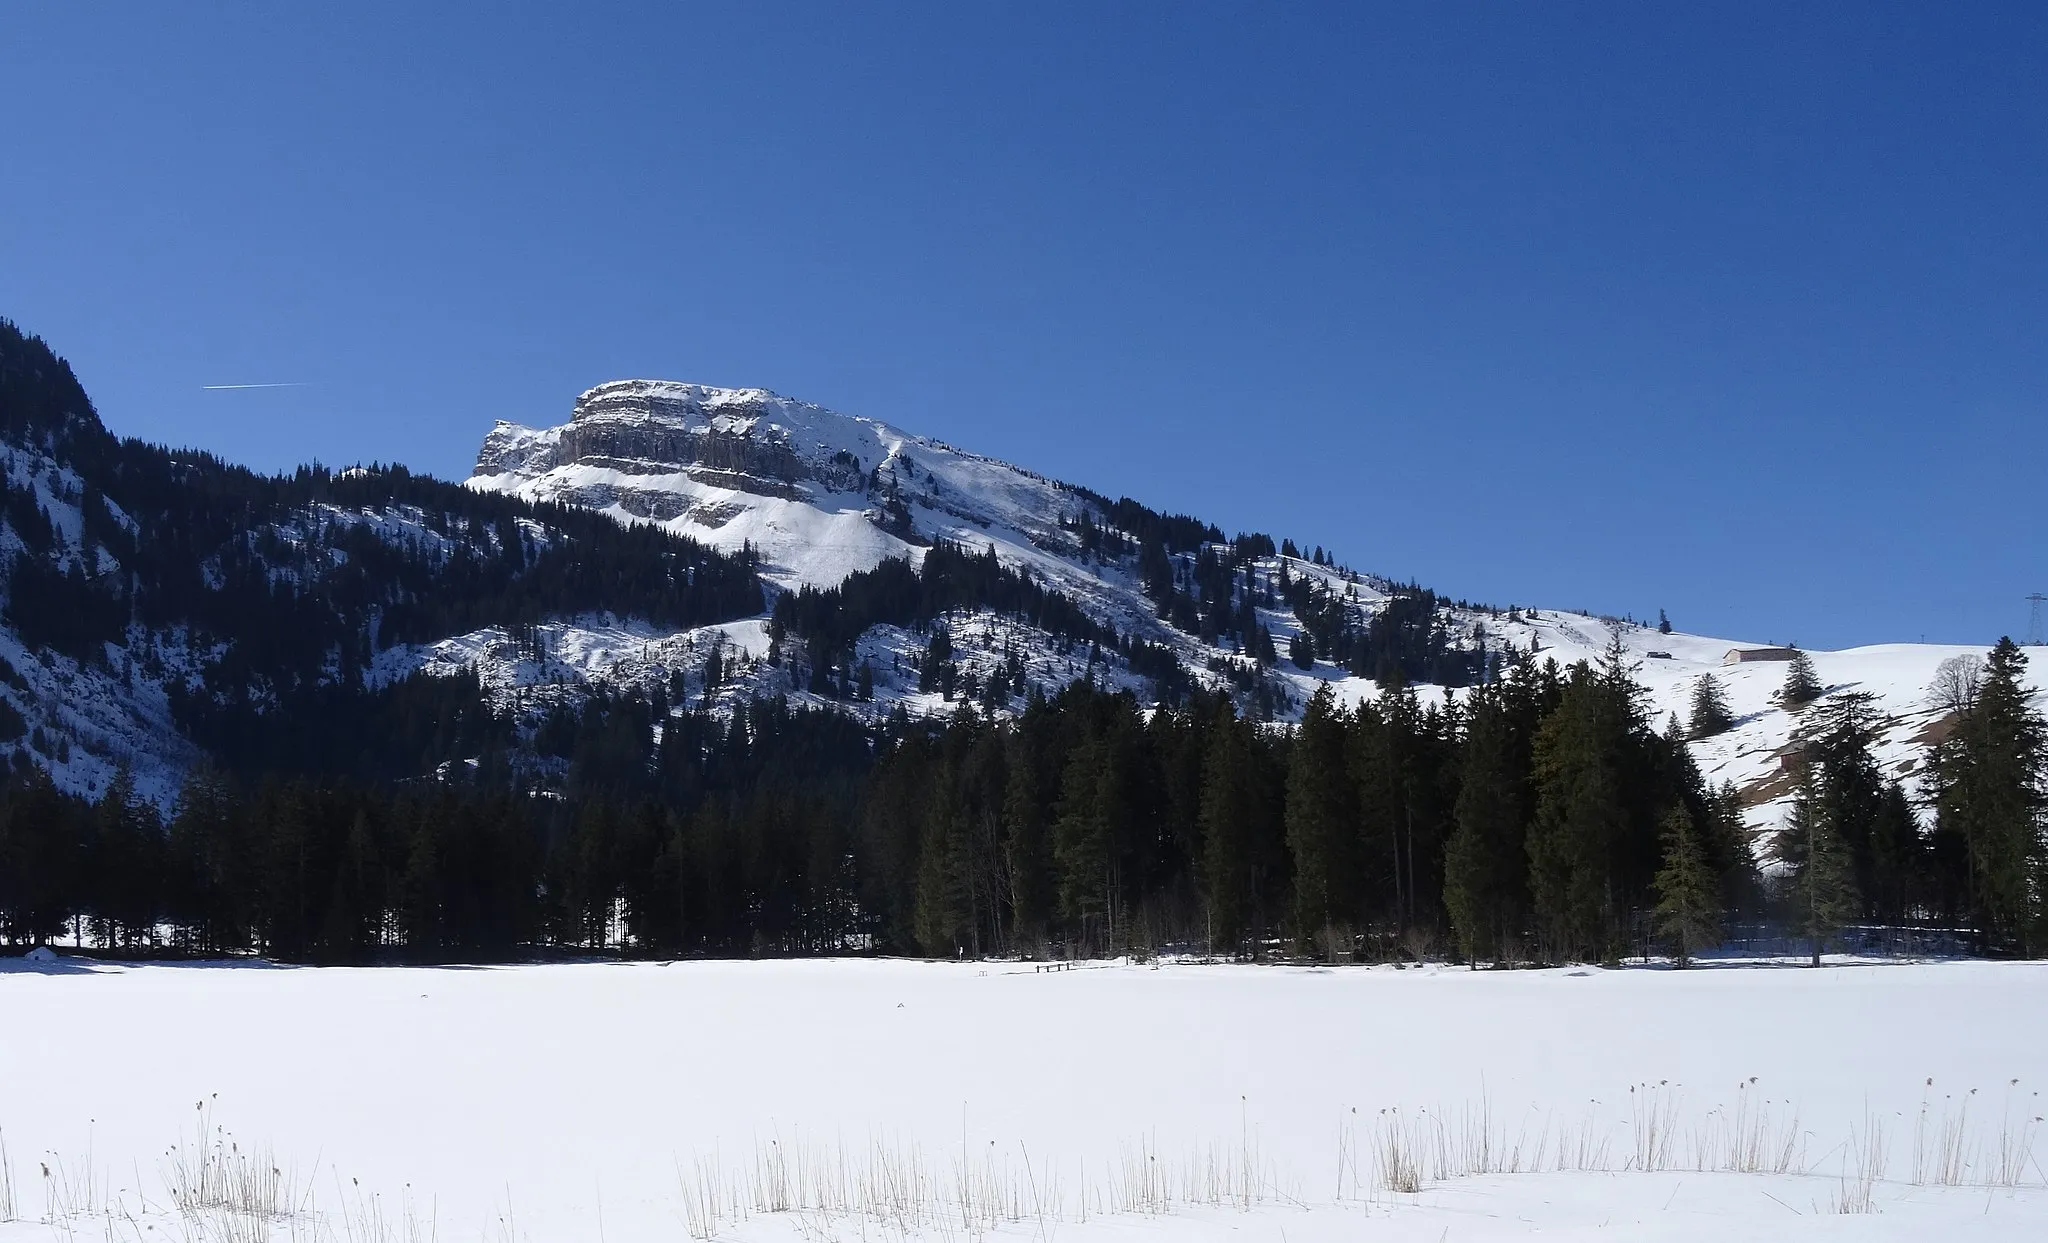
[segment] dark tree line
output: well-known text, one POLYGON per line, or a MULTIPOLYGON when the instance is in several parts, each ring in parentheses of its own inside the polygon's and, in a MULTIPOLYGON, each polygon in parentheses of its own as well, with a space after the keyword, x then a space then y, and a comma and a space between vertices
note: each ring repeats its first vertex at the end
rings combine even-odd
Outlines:
POLYGON ((313 961, 495 959, 558 950, 659 954, 1089 954, 1169 946, 1342 958, 1444 953, 1477 963, 1610 959, 1660 946, 1689 959, 1731 918, 1772 919, 1820 944, 1849 922, 1970 921, 1992 951, 2031 955, 2042 947, 2041 724, 2025 701, 2018 649, 2005 645, 1938 753, 1929 789, 1936 820, 1923 831, 1904 788, 1871 763, 1869 705, 1852 695, 1815 704, 1802 724, 1794 815, 1768 845, 1780 866, 1768 879, 1755 868, 1735 791, 1704 784, 1677 730, 1655 730, 1622 652, 1564 670, 1520 656, 1497 679, 1447 704, 1398 684, 1354 708, 1317 694, 1298 728, 1259 726, 1217 696, 1154 709, 1080 681, 1002 721, 966 706, 943 725, 894 718, 874 728, 837 713, 757 700, 726 720, 640 696, 600 697, 558 713, 536 741, 547 780, 521 766, 507 728, 454 711, 460 685, 396 690, 389 706, 400 770, 437 751, 477 756, 424 779, 388 780, 380 755, 285 776, 202 770, 163 819, 123 781, 94 804, 62 796, 36 770, 18 774, 0 807, 0 922, 16 943, 75 933, 112 947, 260 953, 313 961))
POLYGON ((76 935, 111 949, 217 954, 253 952, 284 960, 322 962, 507 960, 554 948, 719 954, 840 952, 865 945, 849 865, 861 777, 870 766, 874 738, 848 718, 759 701, 725 723, 697 713, 671 717, 653 744, 647 703, 598 701, 572 727, 565 792, 542 792, 491 766, 460 767, 436 780, 389 782, 346 776, 241 777, 210 768, 193 774, 167 817, 121 778, 94 804, 64 795, 38 769, 18 774, 0 802, 0 924, 16 944, 76 935))

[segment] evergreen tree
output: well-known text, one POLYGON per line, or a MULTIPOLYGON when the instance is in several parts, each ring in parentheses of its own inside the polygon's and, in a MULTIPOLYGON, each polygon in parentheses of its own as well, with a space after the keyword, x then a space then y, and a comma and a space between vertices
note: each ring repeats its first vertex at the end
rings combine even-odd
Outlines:
POLYGON ((251 929, 255 887, 253 862, 255 853, 237 791, 218 772, 203 766, 188 777, 169 830, 171 919, 180 927, 185 948, 211 955, 245 948, 251 929))
POLYGON ((1702 675, 1696 680, 1691 703, 1689 737, 1695 740, 1710 738, 1725 732, 1735 724, 1726 701, 1725 694, 1717 678, 1710 673, 1702 675))
POLYGON ((86 843, 91 813, 65 797, 40 768, 34 768, 9 791, 9 798, 0 813, 0 914, 5 916, 7 936, 18 944, 55 940, 83 912, 88 885, 85 873, 90 864, 86 843))
POLYGON ((1954 731, 1935 751, 1932 783, 1940 830, 1961 844, 1967 860, 1967 905, 1972 916, 1997 946, 2025 956, 2038 951, 2044 942, 2042 888, 2048 881, 2048 847, 2044 847, 2043 808, 2044 727, 2024 681, 2027 658, 2009 638, 2002 638, 1991 652, 1974 701, 1957 716, 1954 731))
POLYGON ((424 800, 414 812, 402 881, 403 905, 400 918, 407 949, 414 959, 438 962, 443 948, 444 914, 440 835, 445 808, 424 800))
POLYGON ((1306 671, 1313 667, 1316 659, 1315 645, 1311 636, 1305 631, 1299 631, 1289 639, 1289 659, 1299 668, 1306 671))
POLYGON ((1846 851, 1859 900, 1858 915, 1875 919, 1877 913, 1863 905, 1864 898, 1882 889, 1873 842, 1885 798, 1885 782, 1871 749, 1880 727, 1872 694, 1850 691, 1812 709, 1801 723, 1795 739, 1802 752, 1801 763, 1810 771, 1821 814, 1846 851))
POLYGON ((962 952, 969 923, 966 825, 949 774, 942 775, 940 788, 933 790, 932 802, 925 814, 916 891, 916 923, 918 940, 927 956, 951 958, 962 952))
POLYGON ((1602 669, 1574 666, 1557 707, 1544 721, 1535 738, 1536 814, 1528 833, 1531 897, 1549 952, 1562 957, 1612 956, 1619 947, 1625 908, 1638 884, 1646 886, 1654 869, 1654 821, 1635 794, 1642 780, 1644 724, 1639 693, 1618 651, 1610 650, 1602 669), (1639 874, 1634 859, 1651 860, 1639 874))
POLYGON ((1657 902, 1654 912, 1657 933, 1670 945, 1675 967, 1686 968, 1699 950, 1719 941, 1719 883, 1691 815, 1682 807, 1674 807, 1664 818, 1662 836, 1664 861, 1654 881, 1657 902))
POLYGON ((1718 879, 1720 904, 1724 910, 1732 911, 1753 907, 1756 901, 1759 881, 1755 855, 1741 797, 1732 781, 1724 781, 1721 786, 1708 792, 1705 802, 1701 838, 1711 868, 1718 879))
POLYGON ((1786 679, 1779 693, 1780 702, 1789 709, 1798 709, 1818 699, 1824 690, 1812 660, 1805 652, 1795 649, 1792 658, 1788 663, 1786 679))
POLYGON ((164 830, 154 807, 137 795, 131 773, 125 767, 118 772, 99 802, 91 845, 93 881, 91 899, 101 940, 108 945, 133 945, 154 941, 162 906, 161 886, 164 862, 164 830))
POLYGON ((1453 813, 1454 828, 1446 847, 1444 863, 1444 903, 1461 953, 1475 966, 1482 957, 1500 959, 1511 952, 1527 907, 1526 801, 1527 745, 1520 739, 1501 683, 1472 692, 1463 755, 1462 777, 1453 813))
POLYGON ((1061 795, 1052 829, 1061 913, 1080 926, 1084 940, 1101 949, 1123 945, 1124 921, 1123 895, 1127 842, 1142 838, 1143 806, 1139 748, 1141 732, 1135 703, 1128 694, 1101 695, 1081 686, 1079 702, 1098 719, 1084 723, 1088 735, 1070 752, 1061 780, 1061 795))
POLYGON ((1251 725, 1238 719, 1226 701, 1212 724, 1203 775, 1198 816, 1202 835, 1202 885, 1210 916, 1212 946, 1236 946, 1247 930, 1248 916, 1256 899, 1258 866, 1257 831, 1264 814, 1258 780, 1251 725))
POLYGON ((1879 922, 1895 924, 1914 918, 1926 907, 1930 894, 1930 857, 1910 800, 1902 783, 1895 779, 1885 783, 1867 835, 1867 879, 1863 888, 1866 913, 1879 922))
POLYGON ((1353 899, 1360 913, 1403 931, 1414 929, 1428 934, 1441 927, 1443 843, 1451 831, 1449 776, 1444 761, 1445 718, 1439 712, 1423 712, 1412 688, 1395 669, 1384 694, 1351 715, 1350 764, 1357 789, 1357 868, 1353 899))
POLYGON ((1789 821, 1774 839, 1774 853, 1787 870, 1786 893, 1794 924, 1811 945, 1811 966, 1819 966, 1826 943, 1839 928, 1856 916, 1859 899, 1855 889, 1853 862, 1848 846, 1841 838, 1816 765, 1807 762, 1803 768, 1789 821))
POLYGON ((1022 719, 1008 732, 1009 753, 1001 815, 1014 931, 1019 943, 1036 947, 1045 941, 1054 912, 1050 842, 1054 781, 1049 775, 1051 728, 1056 723, 1044 700, 1034 696, 1022 719))
POLYGON ((1658 629, 1661 634, 1668 635, 1672 633, 1673 628, 1664 610, 1660 607, 1659 612, 1658 629))
POLYGON ((1293 860, 1295 879, 1295 936, 1305 942, 1353 916, 1355 886, 1356 820, 1352 783, 1345 760, 1347 720, 1326 683, 1312 695, 1294 739, 1287 779, 1286 838, 1293 860))

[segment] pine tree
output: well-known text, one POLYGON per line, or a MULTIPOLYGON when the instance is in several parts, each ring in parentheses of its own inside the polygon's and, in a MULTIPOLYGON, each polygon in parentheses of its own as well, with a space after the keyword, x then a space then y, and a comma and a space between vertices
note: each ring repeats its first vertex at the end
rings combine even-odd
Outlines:
POLYGON ((1286 839, 1294 861, 1296 938, 1305 942, 1351 916, 1354 893, 1355 817, 1352 783, 1345 761, 1346 714, 1339 708, 1327 683, 1312 695, 1294 739, 1287 780, 1286 839))
POLYGON ((1795 925, 1811 945, 1811 966, 1820 966, 1823 949, 1835 931, 1855 917, 1858 906, 1851 855, 1833 820, 1815 764, 1804 765, 1789 822, 1774 838, 1774 853, 1788 870, 1787 892, 1795 925))
POLYGON ((440 956, 444 931, 440 847, 438 841, 443 808, 433 803, 424 803, 417 809, 402 880, 403 904, 401 924, 408 952, 416 959, 432 961, 440 956))
POLYGON ((1557 707, 1547 716, 1536 734, 1534 774, 1538 808, 1527 837, 1532 904, 1551 953, 1569 958, 1611 953, 1620 943, 1624 902, 1648 883, 1655 870, 1655 813, 1636 796, 1647 760, 1640 694, 1619 651, 1611 651, 1600 669, 1575 665, 1557 707))
POLYGON ((1795 649, 1792 657, 1788 664, 1786 679, 1779 693, 1780 702, 1787 708, 1796 709, 1804 706, 1819 698, 1824 689, 1811 659, 1806 653, 1795 649))
POLYGON ((89 885, 103 940, 109 944, 131 944, 154 939, 161 906, 164 832, 154 807, 137 795, 131 773, 125 767, 118 771, 99 803, 89 859, 97 884, 89 885))
POLYGON ((248 834, 248 819, 227 779, 204 765, 187 778, 169 831, 171 916, 186 947, 211 955, 240 949, 247 945, 253 902, 253 847, 248 834))
MULTIPOLYGON (((1886 784, 1871 747, 1880 729, 1874 696, 1865 692, 1847 692, 1815 706, 1805 716, 1797 733, 1803 762, 1810 770, 1823 816, 1847 852, 1857 893, 1867 897, 1881 889, 1872 843, 1884 802, 1886 784)), ((1859 915, 1875 918, 1875 912, 1859 904, 1859 915)))
POLYGON ((1101 935, 1088 937, 1103 949, 1121 945, 1126 930, 1122 904, 1126 842, 1143 837, 1138 823, 1145 805, 1139 797, 1141 728, 1134 701, 1126 694, 1095 696, 1094 701, 1103 716, 1091 724, 1093 733, 1070 753, 1061 781, 1061 796, 1052 828, 1053 854, 1058 870, 1057 884, 1062 914, 1087 929, 1098 923, 1101 935))
POLYGON ((1722 688, 1717 678, 1710 674, 1703 674, 1696 680, 1691 703, 1689 737, 1695 740, 1710 738, 1725 732, 1733 726, 1734 722, 1722 688))
POLYGON ((1901 923, 1913 917, 1930 887, 1926 880, 1930 861, 1911 802, 1902 783, 1895 779, 1886 783, 1868 833, 1868 880, 1864 889, 1866 908, 1873 918, 1884 923, 1901 923))
POLYGON ((1314 641, 1306 631, 1299 631, 1289 640, 1289 658, 1299 669, 1308 670, 1313 667, 1316 657, 1314 641))
POLYGON ((1654 913, 1657 932, 1670 946, 1675 967, 1686 968, 1698 950, 1719 941, 1719 883, 1691 814, 1679 805, 1666 814, 1662 830, 1663 864, 1653 881, 1657 902, 1654 913))
POLYGON ((1702 844, 1719 883, 1720 903, 1724 910, 1744 909, 1754 904, 1759 884, 1757 865, 1741 796, 1732 781, 1725 781, 1707 794, 1705 820, 1701 827, 1702 844))
POLYGON ((1525 834, 1526 744, 1519 740, 1499 683, 1473 692, 1465 740, 1462 777, 1453 813, 1454 828, 1444 853, 1444 903, 1462 954, 1475 966, 1483 956, 1498 960, 1508 954, 1526 913, 1527 897, 1525 834))
POLYGON ((1673 632, 1673 628, 1664 610, 1660 607, 1659 612, 1658 629, 1661 634, 1668 635, 1673 632))
POLYGON ((1198 818, 1202 836, 1201 880, 1210 915, 1212 946, 1236 946, 1246 929, 1246 915, 1255 895, 1256 854, 1253 832, 1262 815, 1250 724, 1239 720, 1226 702, 1213 724, 1203 772, 1198 818))
POLYGON ((963 812, 950 788, 951 774, 944 775, 926 812, 916 887, 916 924, 918 940, 928 956, 951 958, 960 952, 968 919, 966 842, 963 812))
POLYGON ((1975 920, 1999 946, 2026 955, 2038 951, 2044 942, 2042 887, 2048 880, 2048 846, 2044 846, 2044 723, 2032 706, 2024 680, 2027 658, 2009 638, 2002 638, 1992 651, 1974 702, 1958 715, 1955 729, 1935 753, 1933 784, 1940 830, 1962 843, 1967 857, 1968 906, 1975 920))
POLYGON ((1023 717, 1008 734, 1009 751, 1002 815, 1006 867, 1010 882, 1010 899, 1014 930, 1019 941, 1034 945, 1044 940, 1053 911, 1050 829, 1053 796, 1048 772, 1048 726, 1053 719, 1043 700, 1034 695, 1023 717))

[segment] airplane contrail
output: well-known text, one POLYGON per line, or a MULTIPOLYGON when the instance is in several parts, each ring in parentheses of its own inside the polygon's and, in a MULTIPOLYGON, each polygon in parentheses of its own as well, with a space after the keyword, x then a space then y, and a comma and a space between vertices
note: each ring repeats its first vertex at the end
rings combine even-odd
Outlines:
POLYGON ((258 389, 292 387, 302 387, 307 386, 307 382, 277 382, 275 383, 215 384, 202 386, 202 390, 210 391, 227 390, 258 389))

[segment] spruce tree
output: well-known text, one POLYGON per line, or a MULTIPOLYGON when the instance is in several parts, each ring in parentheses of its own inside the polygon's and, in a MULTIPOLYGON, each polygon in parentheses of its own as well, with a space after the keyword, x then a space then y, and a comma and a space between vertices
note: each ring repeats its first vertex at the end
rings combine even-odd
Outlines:
POLYGON ((1527 744, 1519 737, 1500 683, 1473 691, 1465 738, 1462 777, 1453 813, 1454 825, 1444 856, 1444 904, 1461 952, 1475 967, 1482 956, 1498 960, 1510 953, 1527 909, 1525 819, 1527 744))
POLYGON ((2027 956, 2044 946, 2042 886, 2048 882, 2048 848, 2044 848, 2044 726, 2024 682, 2027 658, 2009 638, 2002 638, 1992 651, 1974 702, 1958 715, 1954 731, 1935 751, 1933 786, 1940 830, 1962 843, 1967 859, 1967 904, 1972 915, 1998 947, 2027 956))
POLYGON ((1792 657, 1788 664, 1786 679, 1779 693, 1780 702, 1786 707, 1792 709, 1801 708, 1819 698, 1824 689, 1811 659, 1806 653, 1795 649, 1792 657))
POLYGON ((1657 932, 1670 946, 1675 967, 1686 968, 1699 950, 1719 941, 1719 880, 1714 874, 1700 834, 1690 813, 1679 805, 1666 814, 1662 829, 1663 863, 1653 882, 1657 900, 1654 914, 1657 932))
POLYGON ((1787 893, 1793 923, 1811 946, 1811 965, 1818 967, 1826 943, 1839 928, 1856 916, 1858 905, 1851 855, 1836 826, 1815 764, 1804 765, 1790 818, 1774 839, 1774 853, 1787 870, 1787 893))
POLYGON ((1633 681, 1625 653, 1615 642, 1598 666, 1574 665, 1557 705, 1538 729, 1534 743, 1536 810, 1527 838, 1532 905, 1549 951, 1566 959, 1612 954, 1619 947, 1626 905, 1643 896, 1656 868, 1655 807, 1646 796, 1654 782, 1653 738, 1644 719, 1641 688, 1633 681))
POLYGON ((1289 640, 1289 658, 1299 669, 1308 670, 1313 667, 1316 657, 1313 640, 1306 631, 1299 631, 1289 640))
POLYGON ((1027 949, 1044 942, 1053 913, 1050 827, 1055 792, 1048 772, 1050 744, 1048 727, 1053 720, 1044 700, 1034 695, 1023 716, 1007 734, 1009 751, 1001 816, 1004 834, 1004 858, 1010 884, 1010 899, 1015 936, 1027 949))
POLYGON ((1874 919, 1886 923, 1901 923, 1915 916, 1931 887, 1926 880, 1930 861, 1911 802, 1902 783, 1895 779, 1885 783, 1868 835, 1868 880, 1864 889, 1866 909, 1874 919))
POLYGON ((1294 863, 1296 939, 1306 942, 1352 914, 1355 843, 1355 813, 1351 778, 1345 762, 1347 720, 1326 683, 1312 695, 1294 739, 1287 779, 1286 838, 1294 863))
POLYGON ((1246 928, 1246 917, 1255 892, 1255 827, 1262 816, 1250 724, 1239 720, 1226 701, 1212 725, 1203 774, 1198 815, 1202 839, 1201 881, 1209 913, 1211 947, 1237 946, 1246 928))
POLYGON ((1754 904, 1759 884, 1757 865, 1741 797, 1732 781, 1725 781, 1707 794, 1706 815, 1701 834, 1709 862, 1719 881, 1720 902, 1724 910, 1730 911, 1748 908, 1754 904))
POLYGON ((1733 726, 1734 720, 1727 704, 1725 694, 1717 678, 1710 673, 1701 675, 1695 682, 1690 711, 1689 737, 1694 740, 1710 738, 1725 732, 1733 726))
POLYGON ((401 883, 403 904, 400 921, 408 953, 417 960, 438 961, 442 947, 443 927, 441 852, 438 841, 442 808, 432 803, 422 803, 416 811, 401 883))
MULTIPOLYGON (((1885 797, 1885 781, 1872 750, 1881 725, 1874 696, 1865 692, 1847 692, 1816 706, 1806 714, 1796 735, 1804 763, 1812 772, 1816 796, 1826 820, 1849 855, 1857 893, 1868 897, 1883 887, 1877 876, 1873 840, 1885 797)), ((1875 917, 1874 911, 1858 905, 1861 916, 1875 917)))
POLYGON ((929 957, 954 958, 963 947, 968 920, 965 828, 951 772, 940 776, 941 788, 934 791, 925 816, 915 894, 915 916, 918 941, 929 957))
POLYGON ((97 882, 86 887, 91 896, 103 939, 109 944, 131 944, 154 939, 160 909, 164 831, 153 806, 137 795, 129 769, 120 769, 99 802, 89 858, 97 882))

